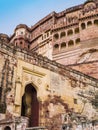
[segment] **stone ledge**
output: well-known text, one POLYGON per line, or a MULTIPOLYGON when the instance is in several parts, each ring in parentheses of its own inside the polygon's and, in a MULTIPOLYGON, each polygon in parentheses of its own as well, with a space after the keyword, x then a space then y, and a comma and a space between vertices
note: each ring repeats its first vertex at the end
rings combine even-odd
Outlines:
POLYGON ((26 128, 26 130, 49 130, 44 127, 38 126, 39 127, 34 127, 26 128))

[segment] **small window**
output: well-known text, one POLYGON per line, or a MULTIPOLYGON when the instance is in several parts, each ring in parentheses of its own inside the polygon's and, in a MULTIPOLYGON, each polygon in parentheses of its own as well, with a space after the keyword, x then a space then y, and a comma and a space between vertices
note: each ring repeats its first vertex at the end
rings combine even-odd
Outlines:
POLYGON ((89 20, 87 23, 87 26, 91 26, 92 24, 91 20, 90 22, 89 20))
POLYGON ((22 45, 23 43, 21 40, 20 44, 22 45))
POLYGON ((54 49, 58 49, 59 47, 58 43, 57 45, 56 43, 54 46, 54 49))
POLYGON ((16 47, 18 45, 16 41, 16 47))
POLYGON ((70 40, 68 43, 68 47, 73 46, 74 46, 74 44, 73 40, 70 40))
POLYGON ((66 33, 65 35, 65 32, 61 32, 60 37, 61 38, 65 37, 66 33))
POLYGON ((42 35, 42 39, 43 41, 43 37, 42 35))
POLYGON ((61 44, 61 48, 65 48, 66 47, 66 43, 64 42, 62 43, 61 44))
POLYGON ((97 25, 98 25, 98 20, 94 20, 94 24, 97 25))
POLYGON ((49 37, 49 32, 47 32, 47 37, 49 37))
POLYGON ((77 99, 74 99, 74 104, 77 104, 77 99))
POLYGON ((44 38, 46 38, 46 35, 44 35, 44 38))
POLYGON ((21 30, 21 35, 23 35, 23 32, 21 30))
POLYGON ((31 37, 29 33, 28 37, 30 38, 31 37))
POLYGON ((80 43, 80 38, 79 38, 78 39, 77 38, 75 42, 77 43, 75 44, 78 44, 80 43))
POLYGON ((30 49, 30 45, 28 45, 28 49, 30 49))
POLYGON ((54 37, 54 39, 57 39, 55 40, 59 39, 59 34, 55 34, 54 37))
POLYGON ((74 34, 73 33, 73 30, 68 30, 67 34, 70 35, 74 34))
POLYGON ((85 23, 82 23, 81 26, 81 27, 83 31, 86 27, 85 23))
POLYGON ((79 28, 75 28, 75 34, 79 33, 79 28))

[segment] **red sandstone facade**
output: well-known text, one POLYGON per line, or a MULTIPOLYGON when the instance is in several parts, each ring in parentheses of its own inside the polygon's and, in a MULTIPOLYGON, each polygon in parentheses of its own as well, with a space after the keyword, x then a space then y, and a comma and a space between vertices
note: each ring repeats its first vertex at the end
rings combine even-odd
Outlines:
MULTIPOLYGON (((39 124, 45 125, 49 125, 49 130, 53 129, 54 130, 59 130, 58 126, 60 126, 61 120, 57 115, 49 119, 49 115, 50 109, 52 104, 55 109, 58 106, 67 112, 68 112, 67 108, 72 112, 73 108, 69 109, 67 105, 63 103, 63 100, 61 100, 61 96, 55 95, 55 89, 58 95, 58 89, 65 87, 65 89, 68 85, 65 86, 65 81, 69 80, 73 91, 76 93, 75 89, 79 88, 91 93, 98 89, 98 48, 98 0, 88 0, 82 4, 65 10, 59 13, 53 12, 41 20, 30 28, 26 25, 20 24, 15 28, 14 33, 10 38, 5 34, 0 34, 0 41, 2 41, 0 44, 1 61, 2 63, 0 72, 2 73, 1 82, 1 87, 2 91, 0 108, 4 108, 7 103, 6 119, 12 119, 6 121, 4 120, 0 121, 0 128, 5 130, 16 129, 14 130, 26 129, 23 127, 27 127, 28 123, 27 115, 24 114, 27 113, 23 111, 18 118, 13 118, 12 114, 9 113, 12 105, 15 109, 15 112, 19 113, 17 112, 21 105, 22 110, 24 110, 24 106, 23 102, 19 104, 15 101, 14 96, 18 96, 21 89, 21 84, 20 79, 26 79, 23 82, 27 80, 29 76, 25 75, 24 78, 19 78, 17 71, 14 70, 15 67, 18 66, 17 59, 20 58, 26 62, 32 64, 51 70, 51 72, 57 72, 59 75, 57 76, 53 75, 51 79, 53 86, 53 90, 51 90, 52 87, 49 88, 49 85, 46 84, 45 91, 52 95, 48 95, 47 101, 43 102, 39 101, 39 106, 36 108, 40 109, 40 119, 45 119, 45 124, 41 120, 39 124), (5 98, 5 92, 9 92, 9 89, 13 90, 5 98), (17 79, 16 82, 13 76, 16 71, 17 79), (20 91, 13 92, 18 87, 20 91), (63 82, 58 82, 60 78, 61 74, 61 81, 63 82), (91 88, 86 90, 86 86, 91 88), (3 44, 3 40, 7 44, 3 44), (60 87, 58 87, 60 83, 62 83, 60 87), (14 51, 17 51, 16 55, 14 51), (54 98, 52 97, 54 92, 54 98), (21 117, 25 115, 25 118, 21 117), (16 84, 18 86, 13 86, 16 84), (6 104, 4 103, 6 99, 6 104), (50 102, 50 107, 48 107, 50 102), (2 59, 3 56, 4 62, 2 59), (11 46, 6 45, 9 44, 11 46), (63 79, 67 76, 67 78, 63 79), (52 59, 53 61, 49 60, 52 59)), ((75 96, 72 101, 74 102, 74 107, 77 103, 77 99, 75 96)), ((36 97, 37 92, 33 87, 34 91, 36 97)), ((40 80, 38 78, 38 84, 41 84, 40 80)), ((69 93, 71 91, 68 89, 65 90, 69 93)), ((33 86, 26 85, 29 88, 33 86)), ((25 90, 24 94, 29 92, 25 90)), ((31 89, 28 88, 30 94, 31 89)), ((35 77, 30 77, 31 80, 35 77)), ((26 70, 24 71, 23 75, 25 74, 26 70)), ((28 103, 24 105, 31 105, 28 103)), ((61 91, 61 95, 64 93, 61 91)), ((34 121, 33 117, 31 121, 34 121)), ((23 67, 21 68, 25 68, 28 66, 23 67)), ((86 109, 88 110, 88 105, 86 109)), ((33 106, 36 106, 35 103, 33 106)), ((3 116, 1 115, 0 119, 3 116)), ((69 100, 69 95, 68 98, 69 100)), ((34 116, 35 118, 35 113, 34 116)), ((38 121, 37 124, 38 126, 38 121)))
POLYGON ((34 51, 38 52, 37 53, 47 57, 50 59, 55 60, 60 63, 66 65, 70 65, 74 68, 83 72, 96 78, 98 78, 98 76, 96 72, 97 65, 98 53, 98 43, 97 45, 98 39, 98 0, 87 0, 87 1, 80 5, 73 7, 67 9, 59 13, 53 12, 48 15, 33 26, 30 29, 27 25, 21 24, 19 25, 15 28, 14 33, 9 39, 9 37, 2 34, 1 33, 1 37, 5 39, 8 43, 18 47, 34 51), (91 64, 87 64, 88 62, 92 62, 91 64), (93 65, 93 70, 92 68, 93 65))

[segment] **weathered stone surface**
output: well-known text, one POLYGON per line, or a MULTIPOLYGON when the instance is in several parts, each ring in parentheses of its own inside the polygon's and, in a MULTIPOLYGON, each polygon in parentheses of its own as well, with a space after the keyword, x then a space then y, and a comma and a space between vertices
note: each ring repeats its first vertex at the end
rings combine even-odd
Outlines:
POLYGON ((16 27, 15 32, 10 38, 6 35, 0 33, 0 99, 0 129, 25 130, 26 127, 39 126, 47 128, 49 130, 61 130, 63 124, 67 124, 74 129, 77 127, 75 122, 75 118, 81 119, 80 121, 82 124, 82 118, 88 121, 95 120, 95 117, 98 117, 97 108, 96 110, 92 101, 94 100, 96 91, 98 91, 98 43, 98 17, 97 19, 98 11, 98 1, 88 1, 83 4, 75 7, 70 8, 60 13, 53 12, 47 16, 35 25, 30 28, 27 25, 21 24, 16 27))

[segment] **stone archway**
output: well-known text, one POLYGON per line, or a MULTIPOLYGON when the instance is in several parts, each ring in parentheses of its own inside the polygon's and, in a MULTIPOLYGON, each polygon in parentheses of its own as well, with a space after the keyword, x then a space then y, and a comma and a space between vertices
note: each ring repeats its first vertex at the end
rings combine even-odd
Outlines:
POLYGON ((29 126, 32 127, 40 125, 39 124, 39 102, 37 98, 37 92, 33 85, 32 84, 28 84, 27 86, 26 84, 24 95, 22 96, 21 115, 24 116, 28 117, 30 121, 29 122, 29 126))
POLYGON ((6 130, 10 130, 12 129, 8 126, 7 126, 3 129, 6 130))

